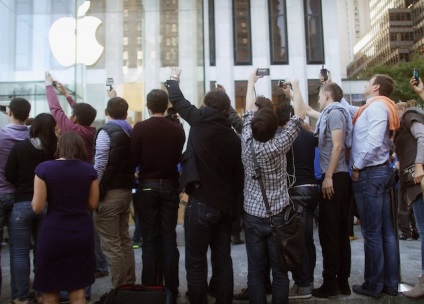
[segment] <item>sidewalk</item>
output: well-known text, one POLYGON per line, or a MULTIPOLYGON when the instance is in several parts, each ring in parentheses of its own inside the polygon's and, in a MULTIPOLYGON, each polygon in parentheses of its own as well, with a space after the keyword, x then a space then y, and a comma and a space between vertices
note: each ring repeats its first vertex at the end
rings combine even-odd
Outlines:
MULTIPOLYGON (((417 277, 420 273, 421 269, 421 264, 420 241, 400 241, 401 267, 402 281, 414 285, 417 281, 417 277)), ((352 296, 338 296, 331 299, 323 299, 313 298, 306 300, 300 300, 290 301, 293 303, 338 303, 345 302, 350 304, 383 303, 423 303, 424 299, 414 300, 400 295, 396 297, 391 297, 384 294, 379 300, 358 295, 352 292, 352 296)), ((361 284, 363 280, 364 257, 363 256, 363 240, 359 226, 355 226, 355 235, 359 237, 356 241, 351 241, 352 255, 352 262, 350 284, 361 284)), ((234 289, 235 293, 246 287, 247 269, 247 260, 245 246, 243 245, 232 246, 232 252, 234 272, 234 289)), ((180 289, 181 296, 178 302, 180 304, 190 303, 184 296, 187 289, 185 266, 185 260, 184 233, 182 224, 177 225, 177 242, 180 253, 180 289)), ((2 248, 1 257, 3 276, 2 294, 0 298, 0 303, 7 304, 10 300, 10 282, 9 249, 7 245, 2 248)), ((92 288, 92 303, 111 288, 110 277, 105 277, 96 280, 92 288)), ((322 284, 322 256, 316 228, 314 229, 314 237, 317 250, 317 265, 315 271, 315 286, 318 287, 322 284)), ((136 249, 135 254, 136 260, 137 282, 140 283, 141 279, 141 249, 136 249)), ((214 298, 209 298, 209 303, 215 303, 214 298)), ((245 301, 234 301, 234 303, 248 303, 245 301)), ((131 226, 131 232, 135 228, 131 226)), ((269 296, 268 303, 271 303, 269 296)))

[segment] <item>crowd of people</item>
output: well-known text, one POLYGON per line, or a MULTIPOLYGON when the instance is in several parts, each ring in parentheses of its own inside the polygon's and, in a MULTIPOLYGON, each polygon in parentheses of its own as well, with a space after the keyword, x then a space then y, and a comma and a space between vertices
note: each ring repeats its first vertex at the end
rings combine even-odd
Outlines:
MULTIPOLYGON (((136 283, 134 250, 129 231, 130 206, 133 199, 142 239, 142 263, 141 284, 146 285, 165 285, 167 303, 176 303, 179 296, 179 252, 176 241, 176 229, 181 192, 189 195, 184 217, 185 261, 189 301, 198 304, 206 304, 208 294, 213 294, 217 303, 231 303, 235 297, 244 298, 255 304, 267 303, 267 294, 272 294, 272 303, 288 303, 289 299, 324 298, 355 293, 376 298, 384 294, 397 297, 400 267, 394 188, 396 171, 400 178, 398 201, 408 226, 411 208, 415 219, 416 234, 424 236, 424 112, 414 105, 395 102, 389 98, 396 84, 388 75, 374 75, 364 88, 366 104, 356 108, 345 101, 341 87, 322 75, 318 98, 319 112, 304 103, 298 80, 294 76, 280 86, 284 98, 276 106, 265 96, 256 96, 255 83, 264 77, 255 70, 249 75, 244 113, 240 118, 232 107, 230 99, 221 85, 206 94, 201 109, 187 101, 180 89, 181 68, 173 67, 165 84, 167 91, 156 89, 147 94, 146 105, 151 117, 132 126, 127 121, 128 103, 111 88, 105 112, 108 121, 98 130, 91 126, 98 113, 89 103, 76 103, 63 85, 45 73, 46 94, 50 112, 37 115, 27 126, 32 105, 24 98, 13 98, 7 107, 8 125, 0 129, 0 238, 6 225, 8 229, 10 248, 11 298, 14 304, 41 303, 84 303, 91 298, 91 288, 97 274, 110 274, 112 288, 136 283), (284 216, 287 206, 292 206, 302 215, 301 228, 306 249, 299 265, 292 273, 294 283, 290 286, 288 273, 281 268, 271 225, 281 225, 288 219, 284 216), (355 200, 364 240, 365 267, 363 284, 350 286, 352 203, 355 200), (247 288, 235 296, 231 249, 232 237, 239 237, 240 218, 243 223, 248 263, 247 288), (314 273, 317 256, 313 237, 314 213, 319 208, 318 222, 323 264, 323 285, 314 288, 314 273), (60 105, 57 92, 64 96, 73 110, 69 118, 60 105), (208 251, 210 247, 213 276, 208 286, 208 251), (175 113, 191 126, 187 137, 175 113), (317 155, 322 176, 318 181, 313 163, 317 155), (305 122, 306 116, 317 119, 315 131, 305 122), (31 264, 34 264, 34 283, 30 282, 31 264), (269 202, 267 209, 259 177, 269 202), (100 266, 103 253, 108 266, 100 266), (173 117, 166 116, 171 102, 173 117), (29 259, 34 246, 34 261, 29 259), (397 159, 396 170, 390 164, 397 159)), ((424 244, 421 240, 422 269, 416 285, 403 295, 415 298, 424 296, 424 244)), ((410 87, 424 100, 424 85, 421 79, 411 78, 410 87)), ((96 303, 102 303, 108 297, 106 293, 96 303)))

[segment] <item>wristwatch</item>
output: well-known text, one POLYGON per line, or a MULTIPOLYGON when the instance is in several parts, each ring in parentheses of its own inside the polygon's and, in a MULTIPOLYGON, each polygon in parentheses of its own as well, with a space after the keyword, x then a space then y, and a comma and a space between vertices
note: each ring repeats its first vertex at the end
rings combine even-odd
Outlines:
POLYGON ((356 171, 358 172, 361 170, 354 165, 351 166, 352 171, 356 171))

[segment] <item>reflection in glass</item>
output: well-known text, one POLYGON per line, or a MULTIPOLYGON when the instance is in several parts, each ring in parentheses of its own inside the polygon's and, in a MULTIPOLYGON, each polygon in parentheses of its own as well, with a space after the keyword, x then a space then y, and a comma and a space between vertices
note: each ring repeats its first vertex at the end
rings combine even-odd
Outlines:
POLYGON ((286 3, 286 0, 269 0, 270 31, 270 36, 271 64, 283 64, 288 63, 287 33, 286 3))
POLYGON ((306 40, 307 60, 308 64, 315 63, 324 63, 324 45, 322 23, 322 17, 321 0, 304 0, 305 18, 305 30, 306 40))
POLYGON ((233 0, 233 23, 234 31, 233 29, 234 37, 234 61, 236 65, 250 65, 252 61, 251 35, 250 30, 251 26, 250 11, 250 0, 233 0))

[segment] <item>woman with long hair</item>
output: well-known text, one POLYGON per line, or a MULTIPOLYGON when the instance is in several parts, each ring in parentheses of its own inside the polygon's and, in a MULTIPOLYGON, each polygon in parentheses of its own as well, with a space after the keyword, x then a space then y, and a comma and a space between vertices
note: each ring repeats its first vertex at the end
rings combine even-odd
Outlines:
POLYGON ((12 301, 17 304, 29 303, 30 275, 30 260, 31 238, 37 243, 38 235, 41 226, 45 215, 44 211, 37 215, 32 209, 31 202, 33 196, 34 180, 34 171, 38 164, 47 160, 53 159, 57 143, 57 138, 55 134, 55 129, 56 123, 52 115, 44 113, 36 116, 31 125, 29 134, 30 138, 16 144, 11 151, 6 165, 5 172, 6 179, 15 186, 14 201, 9 220, 9 236, 11 261, 10 265, 11 269, 12 301))
POLYGON ((63 134, 59 137, 57 151, 58 159, 44 162, 35 168, 34 193, 32 208, 36 214, 43 212, 48 197, 48 209, 43 225, 41 229, 37 246, 37 263, 35 267, 34 289, 42 294, 43 304, 59 303, 59 291, 64 290, 69 292, 70 303, 76 304, 86 303, 84 288, 94 283, 95 262, 94 249, 94 229, 91 211, 97 208, 99 197, 99 189, 96 171, 92 165, 85 161, 87 154, 82 136, 72 131, 63 134))

